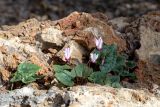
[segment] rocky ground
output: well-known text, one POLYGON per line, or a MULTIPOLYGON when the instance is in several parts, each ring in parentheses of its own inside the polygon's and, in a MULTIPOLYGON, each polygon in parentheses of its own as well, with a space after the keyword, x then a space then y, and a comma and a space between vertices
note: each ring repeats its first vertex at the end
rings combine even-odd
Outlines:
MULTIPOLYGON (((107 9, 109 4, 103 6, 105 7, 104 11, 102 4, 106 1, 98 2, 101 0, 93 0, 93 6, 89 7, 92 13, 76 12, 71 13, 75 8, 84 10, 87 7, 82 8, 82 5, 88 1, 80 2, 75 2, 79 7, 74 7, 71 11, 65 12, 65 11, 70 8, 65 6, 73 6, 72 1, 62 4, 60 0, 56 4, 53 0, 49 5, 50 1, 46 0, 38 2, 40 4, 35 4, 35 1, 25 0, 23 2, 19 1, 15 3, 11 0, 6 1, 8 2, 0 1, 1 12, 2 16, 0 19, 0 94, 0 107, 23 107, 27 106, 36 107, 118 107, 160 107, 160 26, 160 11, 147 12, 151 10, 157 10, 159 6, 158 1, 145 1, 137 5, 133 4, 138 2, 135 0, 131 3, 128 1, 121 3, 120 1, 114 2, 120 5, 120 7, 112 7, 112 9, 107 9), (86 57, 95 45, 93 41, 93 37, 102 37, 106 44, 111 44, 116 43, 118 46, 118 52, 122 52, 128 54, 130 59, 135 60, 138 64, 135 70, 138 79, 133 83, 125 81, 121 82, 124 88, 113 88, 89 83, 68 88, 64 88, 57 86, 57 82, 54 77, 54 72, 52 72, 52 65, 56 63, 64 63, 64 57, 63 52, 65 47, 70 46, 72 53, 71 63, 75 64, 86 61, 86 57), (18 64, 25 61, 31 62, 42 67, 42 70, 38 73, 46 76, 42 79, 28 85, 20 84, 11 84, 9 81, 13 73, 16 71, 18 64), (99 8, 105 13, 94 13, 97 11, 95 7, 99 8), (62 17, 69 13, 71 14, 59 20, 54 20, 62 17), (11 12, 3 12, 6 8, 11 12), (35 17, 28 20, 24 20, 32 16, 35 17), (16 25, 2 25, 5 24, 15 24, 21 22, 16 25), (46 9, 47 14, 41 14, 45 11, 43 9, 46 9), (126 13, 124 12, 126 8, 130 9, 126 13), (144 8, 137 8, 140 4, 144 8), (51 11, 57 13, 52 16, 51 11), (18 8, 19 4, 25 5, 18 8), (14 12, 13 7, 18 11, 14 12), (40 12, 41 5, 43 7, 40 12), (58 9, 63 6, 65 8, 58 9), (139 13, 135 13, 138 9, 139 13), (9 6, 13 4, 12 8, 9 6), (120 16, 127 16, 125 17, 118 17, 120 16), (58 12, 55 12, 56 8, 58 12), (112 11, 117 11, 113 13, 112 11), (126 17, 131 16, 133 17, 126 17), (53 20, 46 20, 51 19, 53 20)), ((112 4, 111 0, 110 4, 112 4)))

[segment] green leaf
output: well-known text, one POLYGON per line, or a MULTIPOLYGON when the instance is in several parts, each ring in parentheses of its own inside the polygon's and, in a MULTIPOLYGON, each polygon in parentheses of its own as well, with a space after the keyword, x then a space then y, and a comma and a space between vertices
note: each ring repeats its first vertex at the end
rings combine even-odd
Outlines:
POLYGON ((101 52, 101 56, 104 57, 108 54, 108 50, 109 46, 107 45, 103 45, 102 51, 101 52))
POLYGON ((105 49, 107 50, 107 53, 105 57, 105 62, 102 66, 101 64, 100 67, 101 72, 103 72, 107 73, 111 71, 114 67, 116 63, 117 55, 117 51, 116 53, 117 46, 115 45, 110 45, 107 47, 106 45, 105 49))
POLYGON ((132 68, 136 67, 136 63, 132 61, 128 61, 127 60, 126 65, 128 68, 132 68))
POLYGON ((16 72, 13 77, 10 81, 12 82, 16 82, 22 80, 22 75, 20 73, 16 72))
POLYGON ((26 63, 21 63, 18 67, 18 68, 13 77, 10 81, 13 82, 22 81, 22 82, 27 84, 28 83, 32 82, 39 78, 41 78, 39 75, 39 77, 35 74, 42 68, 34 64, 28 63, 24 62, 26 63))
POLYGON ((63 84, 67 86, 73 86, 74 84, 74 83, 71 76, 64 72, 59 72, 55 73, 55 76, 57 79, 58 80, 63 84))
POLYGON ((63 72, 63 70, 70 70, 72 68, 70 66, 66 65, 53 65, 53 70, 56 72, 63 72))
POLYGON ((18 70, 20 74, 21 72, 29 74, 29 73, 34 74, 39 70, 42 68, 34 64, 28 63, 22 63, 18 66, 18 70))
POLYGON ((58 80, 63 84, 67 86, 73 86, 74 84, 73 80, 74 80, 75 77, 81 77, 86 78, 91 74, 93 70, 86 65, 84 64, 80 64, 78 65, 70 71, 67 71, 71 69, 69 66, 65 65, 54 65, 53 68, 54 69, 56 73, 55 72, 55 76, 57 79, 58 80))
POLYGON ((119 85, 120 81, 120 77, 118 76, 107 76, 106 81, 105 79, 105 84, 113 87, 116 88, 120 87, 120 83, 119 85))
POLYGON ((64 73, 71 77, 72 79, 76 77, 74 73, 74 76, 71 70, 71 72, 66 70, 64 70, 63 73, 64 73))
POLYGON ((100 65, 100 71, 103 72, 107 73, 111 71, 111 67, 110 69, 108 65, 107 67, 107 64, 103 64, 105 65, 100 65))
POLYGON ((73 80, 75 77, 72 72, 68 71, 69 69, 70 71, 71 67, 67 65, 53 65, 53 69, 55 72, 55 76, 57 79, 59 81, 63 84, 67 86, 73 86, 74 84, 73 80))
POLYGON ((29 83, 34 82, 32 81, 36 81, 37 80, 33 77, 29 76, 30 77, 22 78, 22 82, 26 84, 29 83))
POLYGON ((73 69, 68 65, 63 65, 63 67, 62 65, 63 69, 68 70, 73 69))
POLYGON ((78 64, 80 65, 77 65, 74 69, 76 73, 76 76, 79 77, 83 77, 84 67, 84 65, 82 64, 78 64))
POLYGON ((122 87, 120 83, 118 82, 114 82, 114 84, 113 82, 111 86, 114 88, 121 88, 122 87))
POLYGON ((124 66, 125 64, 125 62, 126 58, 124 56, 120 55, 118 56, 117 57, 116 62, 116 66, 124 66))
POLYGON ((100 65, 100 70, 103 72, 107 73, 111 71, 115 66, 116 62, 116 55, 112 54, 112 55, 107 56, 105 60, 105 63, 102 65, 100 65))
POLYGON ((76 77, 76 72, 74 68, 71 70, 70 76, 74 78, 76 77))
POLYGON ((111 45, 109 45, 107 51, 110 53, 115 53, 117 50, 117 45, 113 44, 111 45))
POLYGON ((89 75, 90 77, 91 73, 92 75, 93 69, 88 67, 88 66, 85 65, 84 68, 83 76, 84 78, 88 78, 89 75))
POLYGON ((111 70, 118 75, 124 70, 124 66, 116 66, 111 70))
POLYGON ((71 71, 73 73, 71 74, 77 77, 81 77, 86 78, 94 71, 86 65, 84 64, 80 64, 78 65, 71 71))
POLYGON ((99 72, 93 72, 88 78, 91 82, 99 84, 104 85, 104 82, 106 78, 106 73, 98 71, 99 72))
POLYGON ((132 73, 128 72, 130 71, 125 71, 125 70, 119 74, 121 75, 119 76, 124 77, 129 77, 133 79, 136 79, 136 76, 134 72, 132 73))

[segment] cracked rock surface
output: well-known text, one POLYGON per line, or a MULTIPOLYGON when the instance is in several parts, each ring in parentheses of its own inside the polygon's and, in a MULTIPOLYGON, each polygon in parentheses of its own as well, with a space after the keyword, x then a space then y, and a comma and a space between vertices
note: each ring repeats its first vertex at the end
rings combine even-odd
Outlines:
POLYGON ((109 20, 106 16, 100 13, 92 14, 81 12, 73 12, 68 16, 59 20, 53 21, 39 21, 36 19, 30 19, 20 23, 18 25, 6 26, 1 26, 0 33, 0 106, 5 107, 22 107, 26 106, 37 107, 63 107, 67 106, 72 107, 128 107, 160 107, 160 93, 159 89, 160 81, 159 50, 160 52, 159 40, 160 30, 159 26, 160 24, 159 20, 160 14, 158 10, 157 12, 151 12, 140 17, 136 18, 121 17, 119 18, 109 20), (95 47, 94 40, 95 37, 102 37, 106 44, 117 44, 118 48, 118 52, 124 52, 137 61, 139 67, 144 76, 141 80, 137 80, 136 83, 123 83, 125 88, 116 89, 104 86, 89 84, 81 86, 74 86, 69 89, 67 88, 59 88, 56 84, 56 79, 54 82, 54 71, 52 71, 52 64, 59 62, 64 63, 64 47, 71 47, 71 63, 76 65, 81 62, 86 62, 86 56, 89 56, 89 52, 95 47), (8 91, 11 87, 8 86, 11 74, 15 72, 19 64, 26 61, 42 66, 42 68, 39 72, 40 75, 45 75, 44 79, 36 81, 35 85, 24 85, 18 89, 8 91))
POLYGON ((25 87, 1 94, 0 95, 0 106, 3 107, 9 107, 9 105, 12 107, 13 105, 17 107, 18 106, 44 107, 66 107, 64 106, 73 107, 118 107, 116 106, 125 107, 129 107, 127 106, 134 107, 159 107, 160 105, 160 97, 156 97, 152 94, 147 91, 141 90, 135 90, 123 88, 119 89, 115 89, 110 87, 95 85, 89 85, 87 86, 75 86, 70 89, 66 91, 61 90, 56 87, 52 87, 48 90, 40 90, 34 89, 31 87, 25 87))

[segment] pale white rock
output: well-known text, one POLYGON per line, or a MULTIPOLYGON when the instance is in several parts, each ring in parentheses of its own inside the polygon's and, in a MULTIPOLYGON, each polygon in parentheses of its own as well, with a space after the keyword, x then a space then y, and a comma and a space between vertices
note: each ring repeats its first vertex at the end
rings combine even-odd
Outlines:
POLYGON ((11 38, 7 40, 5 39, 0 38, 0 46, 4 46, 8 49, 6 50, 10 52, 10 53, 15 52, 21 52, 25 51, 29 53, 35 52, 36 54, 37 50, 36 52, 36 47, 34 46, 32 46, 26 43, 21 43, 21 40, 17 37, 13 37, 15 38, 11 38))
MULTIPOLYGON (((100 28, 96 27, 89 27, 85 29, 84 30, 84 31, 89 32, 91 32, 94 36, 98 38, 99 37, 103 37, 104 36, 104 32, 102 32, 102 30, 100 28)), ((99 27, 100 27, 100 26, 99 25, 99 27)))
POLYGON ((3 67, 5 63, 4 61, 5 61, 4 59, 8 58, 8 56, 16 53, 17 55, 18 53, 18 57, 20 60, 18 61, 26 61, 29 56, 34 54, 37 55, 41 62, 42 59, 44 64, 44 65, 48 65, 46 61, 48 60, 49 56, 45 55, 42 51, 37 45, 33 45, 28 43, 23 43, 20 38, 16 37, 11 38, 7 39, 0 38, 0 47, 2 46, 6 49, 7 55, 7 57, 4 53, 3 55, 0 51, 0 66, 2 66, 3 67))
POLYGON ((68 95, 70 99, 70 103, 69 107, 160 107, 160 98, 152 94, 147 91, 141 90, 136 90, 123 88, 117 89, 109 87, 97 85, 92 85, 94 86, 80 86, 72 87, 70 91, 68 91, 68 95))
POLYGON ((0 107, 10 107, 10 105, 17 106, 15 105, 20 105, 22 106, 27 105, 33 107, 59 107, 59 105, 63 104, 62 92, 60 89, 54 87, 48 90, 49 91, 45 90, 40 90, 34 89, 31 87, 24 87, 20 89, 17 89, 10 91, 6 93, 0 93, 0 107), (49 103, 50 102, 52 103, 49 103))
POLYGON ((80 45, 76 42, 75 41, 71 41, 63 47, 57 54, 57 56, 61 58, 61 60, 62 58, 64 62, 65 61, 65 57, 64 52, 65 48, 70 47, 71 57, 71 63, 73 61, 74 64, 76 62, 74 61, 82 62, 83 55, 86 55, 86 50, 80 45))
POLYGON ((30 87, 24 87, 20 89, 17 89, 16 91, 17 95, 24 96, 32 96, 34 91, 34 89, 30 87))
POLYGON ((136 51, 138 55, 141 60, 150 61, 155 64, 160 64, 160 60, 159 62, 160 58, 160 33, 158 32, 153 31, 151 28, 144 26, 140 26, 139 30, 140 32, 140 41, 141 45, 140 49, 139 49, 136 51))
POLYGON ((3 55, 0 51, 0 68, 1 66, 2 64, 3 66, 3 55))
POLYGON ((57 29, 54 27, 49 27, 51 28, 47 28, 42 31, 41 38, 44 42, 47 42, 56 44, 58 46, 62 46, 64 38, 62 35, 62 31, 57 29))
POLYGON ((41 105, 48 104, 44 106, 47 107, 62 107, 62 105, 69 105, 69 107, 160 107, 160 96, 156 96, 148 91, 144 90, 136 89, 137 90, 132 89, 120 88, 115 88, 104 86, 97 85, 93 84, 88 84, 90 85, 80 86, 76 86, 72 87, 68 90, 61 90, 58 88, 54 86, 48 90, 40 90, 34 89, 30 87, 26 87, 19 89, 14 90, 7 93, 4 93, 0 94, 0 107, 7 106, 11 104, 18 104, 20 105, 25 102, 26 105, 30 105, 32 107, 44 107, 41 105), (28 96, 26 100, 25 97, 28 96))

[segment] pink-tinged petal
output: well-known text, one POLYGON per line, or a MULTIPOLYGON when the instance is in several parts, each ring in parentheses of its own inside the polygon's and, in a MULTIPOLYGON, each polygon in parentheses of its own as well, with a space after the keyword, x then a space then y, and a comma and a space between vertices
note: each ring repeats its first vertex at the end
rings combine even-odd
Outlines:
POLYGON ((66 62, 67 61, 70 59, 71 53, 70 48, 65 48, 64 53, 66 62))
POLYGON ((97 38, 99 39, 95 38, 95 40, 96 46, 98 50, 101 50, 103 45, 103 42, 102 37, 97 38))
POLYGON ((69 56, 69 50, 70 49, 66 48, 66 56, 67 60, 69 56))
POLYGON ((91 53, 90 56, 91 62, 94 63, 95 63, 99 55, 95 53, 91 53))
POLYGON ((66 47, 64 53, 65 51, 65 57, 67 60, 68 54, 68 49, 66 47))
POLYGON ((96 48, 98 46, 99 42, 97 38, 95 38, 96 48))
POLYGON ((99 38, 99 42, 98 49, 101 50, 102 49, 103 41, 101 37, 99 38))

